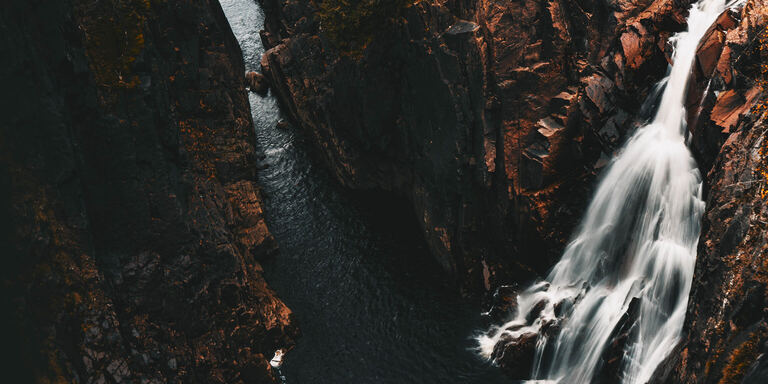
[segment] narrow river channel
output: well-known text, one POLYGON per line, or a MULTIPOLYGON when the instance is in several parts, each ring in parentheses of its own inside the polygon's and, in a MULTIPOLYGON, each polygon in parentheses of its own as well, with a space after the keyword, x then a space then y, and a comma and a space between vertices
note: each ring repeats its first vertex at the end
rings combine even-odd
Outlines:
MULTIPOLYGON (((486 383, 510 383, 499 370, 482 361, 471 349, 475 345, 471 335, 481 326, 480 306, 458 297, 456 290, 444 279, 419 238, 415 220, 402 203, 370 196, 364 197, 342 189, 312 153, 311 146, 297 129, 275 127, 281 116, 275 97, 251 94, 250 99, 259 149, 265 156, 259 176, 265 197, 268 223, 280 246, 280 253, 264 264, 268 282, 296 314, 303 334, 296 348, 288 353, 282 370, 288 384, 338 383, 486 383)), ((247 70, 258 70, 263 48, 259 36, 264 16, 255 0, 221 0, 222 5, 242 49, 247 70)))

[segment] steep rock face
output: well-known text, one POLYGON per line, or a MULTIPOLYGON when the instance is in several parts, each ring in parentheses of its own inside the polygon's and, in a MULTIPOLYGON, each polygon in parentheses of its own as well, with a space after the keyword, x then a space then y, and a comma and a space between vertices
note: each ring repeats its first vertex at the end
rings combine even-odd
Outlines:
POLYGON ((654 383, 762 383, 768 381, 768 266, 766 234, 768 227, 768 155, 766 104, 768 100, 765 93, 768 47, 765 40, 768 23, 768 3, 763 0, 750 0, 739 12, 723 14, 700 45, 697 57, 697 67, 692 77, 689 99, 699 103, 690 105, 697 108, 690 126, 692 143, 705 175, 706 208, 683 338, 681 342, 657 371, 654 383))
POLYGON ((215 383, 274 382, 267 360, 277 348, 289 347, 298 333, 289 310, 266 285, 258 260, 277 250, 264 221, 259 189, 255 182, 255 153, 249 107, 243 84, 243 67, 239 49, 217 1, 63 1, 47 4, 12 0, 0 8, 3 98, 0 107, 0 178, 3 314, 4 347, 11 358, 3 376, 13 382, 152 383, 215 383))
POLYGON ((640 106, 654 83, 664 75, 670 51, 665 41, 673 32, 682 29, 689 1, 666 0, 627 2, 528 0, 517 2, 489 0, 439 1, 403 1, 378 13, 360 6, 335 13, 338 1, 261 0, 267 15, 267 30, 262 37, 269 49, 261 63, 282 105, 296 123, 312 134, 323 156, 340 181, 349 188, 386 190, 409 197, 434 256, 460 281, 465 291, 476 292, 513 280, 526 280, 546 270, 557 258, 589 198, 595 175, 619 146, 644 112, 640 106), (356 30, 338 25, 369 25, 375 13, 375 32, 339 33, 356 30))

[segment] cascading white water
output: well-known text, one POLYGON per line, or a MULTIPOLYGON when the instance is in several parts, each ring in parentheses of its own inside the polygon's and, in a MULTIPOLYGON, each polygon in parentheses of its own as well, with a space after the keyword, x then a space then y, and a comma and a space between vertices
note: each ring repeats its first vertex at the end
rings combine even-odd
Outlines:
POLYGON ((604 175, 578 231, 566 249, 562 258, 544 281, 536 283, 518 295, 518 311, 512 320, 478 337, 480 353, 490 359, 495 345, 503 338, 514 339, 529 333, 539 334, 532 378, 570 384, 593 382, 614 331, 629 317, 630 330, 620 370, 623 383, 645 383, 676 343, 681 333, 691 283, 704 204, 701 199, 701 177, 684 140, 685 122, 684 99, 688 80, 699 41, 726 6, 725 0, 702 0, 692 7, 688 20, 688 30, 674 36, 674 64, 670 72, 657 114, 651 123, 636 132, 604 175), (561 320, 561 331, 548 338, 545 328, 561 320), (540 314, 530 314, 544 306, 540 314))

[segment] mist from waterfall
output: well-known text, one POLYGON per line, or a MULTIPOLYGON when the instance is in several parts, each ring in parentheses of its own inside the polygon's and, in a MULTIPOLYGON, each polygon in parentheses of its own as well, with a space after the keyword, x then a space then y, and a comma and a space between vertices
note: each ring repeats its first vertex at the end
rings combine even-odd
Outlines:
POLYGON ((646 383, 658 365, 674 347, 681 334, 693 273, 704 203, 701 199, 702 181, 694 160, 685 144, 685 107, 686 86, 699 42, 707 30, 727 6, 724 0, 703 0, 691 7, 687 31, 676 34, 671 40, 675 48, 672 66, 658 110, 653 120, 634 134, 603 176, 579 228, 558 263, 544 280, 536 283, 519 294, 517 312, 510 321, 477 337, 480 353, 490 359, 497 342, 512 340, 531 333, 539 334, 532 379, 572 384, 592 382, 603 365, 603 358, 619 328, 627 335, 619 371, 623 383, 646 383))

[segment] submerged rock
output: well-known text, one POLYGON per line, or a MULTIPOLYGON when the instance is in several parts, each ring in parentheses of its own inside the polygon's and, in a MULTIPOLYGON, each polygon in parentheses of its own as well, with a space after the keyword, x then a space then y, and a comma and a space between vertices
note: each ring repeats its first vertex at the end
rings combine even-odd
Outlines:
POLYGON ((536 343, 538 336, 536 333, 526 333, 516 337, 505 335, 496 345, 492 357, 495 362, 513 379, 518 379, 522 380, 531 378, 533 364, 536 351, 536 343))

